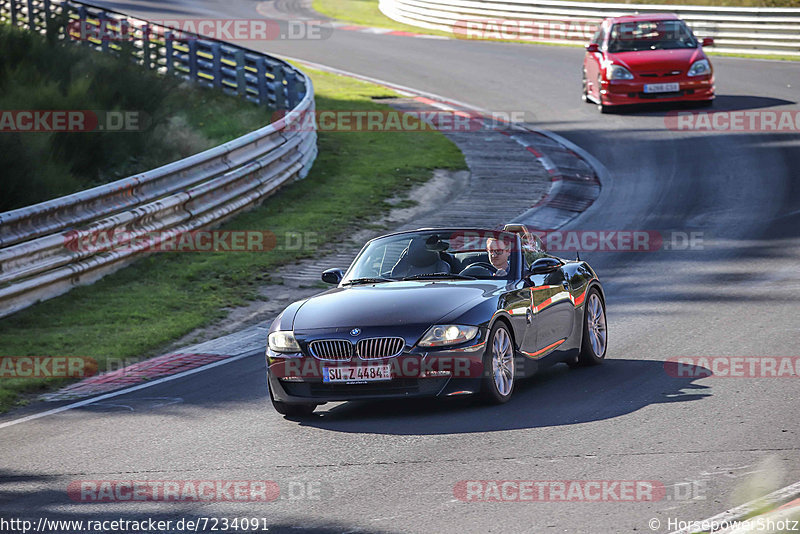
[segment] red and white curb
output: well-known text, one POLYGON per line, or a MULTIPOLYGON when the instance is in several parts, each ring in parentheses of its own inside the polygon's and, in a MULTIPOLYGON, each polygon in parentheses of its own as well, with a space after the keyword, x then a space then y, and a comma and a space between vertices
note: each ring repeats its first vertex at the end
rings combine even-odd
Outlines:
POLYGON ((86 397, 100 394, 131 386, 166 376, 177 374, 215 362, 229 358, 229 355, 219 354, 191 354, 176 353, 164 355, 126 366, 117 370, 90 377, 65 387, 56 392, 41 395, 42 400, 51 401, 60 401, 86 397))
POLYGON ((0 422, 0 429, 42 418, 85 406, 154 386, 170 381, 175 380, 201 372, 259 354, 261 350, 257 351, 251 351, 230 357, 160 378, 108 393, 88 398, 52 409, 36 413, 16 419, 0 422))

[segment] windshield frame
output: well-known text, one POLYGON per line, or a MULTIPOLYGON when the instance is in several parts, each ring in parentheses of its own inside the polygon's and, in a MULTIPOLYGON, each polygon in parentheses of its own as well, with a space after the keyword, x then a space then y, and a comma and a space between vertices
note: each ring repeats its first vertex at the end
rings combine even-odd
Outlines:
MULTIPOLYGON (((461 233, 469 234, 474 233, 485 239, 486 236, 492 235, 503 236, 512 242, 509 258, 510 270, 509 275, 497 277, 466 275, 475 279, 471 280, 458 276, 460 272, 454 272, 452 278, 432 276, 428 278, 417 278, 413 281, 429 283, 434 282, 461 282, 472 283, 476 281, 491 280, 509 282, 519 280, 523 271, 520 240, 519 235, 513 232, 503 230, 482 228, 478 229, 470 228, 426 228, 383 235, 368 241, 362 248, 345 272, 338 287, 355 287, 356 285, 350 283, 353 279, 366 278, 387 278, 387 282, 379 281, 374 284, 409 281, 405 278, 392 278, 389 273, 379 273, 371 275, 356 272, 357 267, 371 248, 385 240, 395 241, 399 238, 418 236, 432 236, 436 234, 449 234, 448 239, 454 234, 461 233)), ((446 252, 453 254, 448 248, 446 252)))
MULTIPOLYGON (((678 19, 658 19, 654 20, 642 20, 618 22, 611 24, 606 33, 604 47, 605 50, 610 53, 618 53, 659 50, 669 50, 696 49, 701 46, 699 41, 685 21, 678 19), (686 34, 690 40, 689 45, 663 46, 653 48, 653 43, 679 43, 678 39, 653 41, 645 39, 614 39, 615 31, 619 32, 618 28, 621 26, 627 26, 634 25, 637 27, 647 24, 653 24, 657 25, 666 24, 675 24, 680 26, 680 30, 685 30, 686 34), (641 43, 642 47, 636 46, 630 47, 637 42, 641 43), (630 45, 622 49, 621 44, 627 44, 630 45), (620 43, 620 46, 614 46, 615 43, 620 43)), ((673 32, 677 35, 681 32, 673 32)))

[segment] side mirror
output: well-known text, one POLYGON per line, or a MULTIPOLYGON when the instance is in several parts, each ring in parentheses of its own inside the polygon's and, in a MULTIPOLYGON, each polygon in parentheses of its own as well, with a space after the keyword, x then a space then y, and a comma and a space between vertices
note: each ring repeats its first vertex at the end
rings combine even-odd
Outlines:
POLYGON ((554 258, 548 257, 540 258, 533 262, 530 269, 530 274, 547 274, 557 270, 562 266, 562 262, 554 258))
POLYGON ((710 37, 707 37, 703 38, 701 46, 705 47, 708 46, 714 46, 714 39, 710 37))
POLYGON ((331 284, 339 284, 343 277, 343 273, 342 269, 336 268, 332 268, 324 271, 321 276, 322 281, 331 284))
POLYGON ((591 43, 587 45, 586 44, 585 48, 587 52, 594 53, 599 52, 599 45, 595 43, 591 43))

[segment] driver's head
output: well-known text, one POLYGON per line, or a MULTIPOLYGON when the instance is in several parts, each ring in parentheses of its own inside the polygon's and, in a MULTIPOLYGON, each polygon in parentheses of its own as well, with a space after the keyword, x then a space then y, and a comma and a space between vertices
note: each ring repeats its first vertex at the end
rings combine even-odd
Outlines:
POLYGON ((508 265, 511 247, 509 242, 494 238, 487 238, 487 252, 491 263, 495 268, 508 270, 508 265))

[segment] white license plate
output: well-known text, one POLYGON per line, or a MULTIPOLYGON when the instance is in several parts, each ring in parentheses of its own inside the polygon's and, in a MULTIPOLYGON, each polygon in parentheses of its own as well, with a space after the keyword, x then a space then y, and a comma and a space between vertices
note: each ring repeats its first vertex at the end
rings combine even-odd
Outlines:
POLYGON ((391 365, 384 365, 357 366, 341 367, 323 367, 323 381, 327 383, 344 383, 367 382, 384 381, 391 380, 391 365))
POLYGON ((654 93, 673 92, 677 92, 680 90, 679 83, 662 83, 660 84, 645 84, 644 89, 644 93, 654 93))

